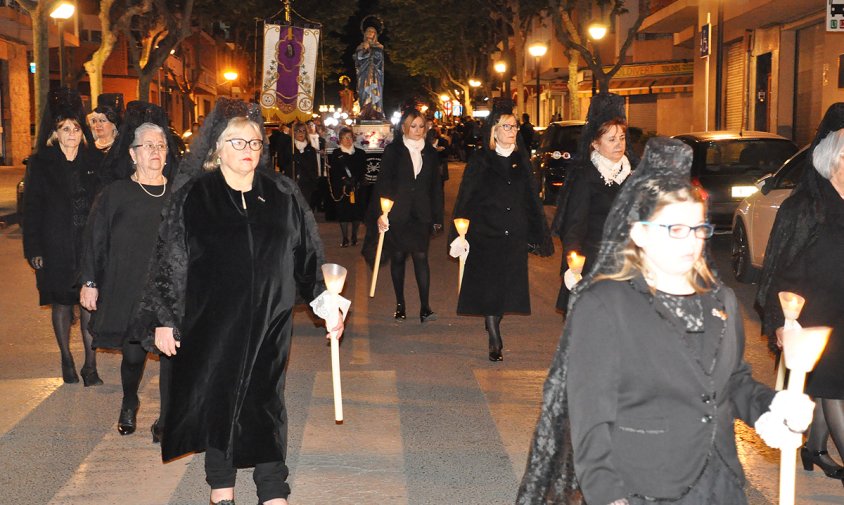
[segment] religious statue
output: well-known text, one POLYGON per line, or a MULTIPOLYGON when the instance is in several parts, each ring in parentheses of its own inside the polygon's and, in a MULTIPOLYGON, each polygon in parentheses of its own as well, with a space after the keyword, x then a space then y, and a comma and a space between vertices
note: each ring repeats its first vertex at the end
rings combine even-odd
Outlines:
POLYGON ((365 120, 381 120, 385 118, 383 110, 384 46, 377 41, 383 25, 377 17, 370 15, 361 20, 361 28, 364 38, 363 42, 358 46, 355 52, 355 63, 357 75, 357 89, 360 112, 359 118, 365 120))
POLYGON ((342 75, 339 80, 339 82, 343 87, 339 93, 342 111, 352 115, 354 110, 355 93, 349 87, 351 80, 347 75, 342 75))

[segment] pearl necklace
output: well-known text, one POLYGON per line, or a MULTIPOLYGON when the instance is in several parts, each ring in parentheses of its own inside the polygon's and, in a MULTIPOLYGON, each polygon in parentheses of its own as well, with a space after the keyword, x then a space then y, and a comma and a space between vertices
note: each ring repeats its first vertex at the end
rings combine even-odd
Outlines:
POLYGON ((137 176, 133 176, 131 179, 137 182, 141 189, 148 195, 152 197, 156 198, 163 197, 166 192, 167 184, 167 180, 168 179, 164 178, 163 191, 158 195, 153 194, 146 190, 146 189, 137 176))

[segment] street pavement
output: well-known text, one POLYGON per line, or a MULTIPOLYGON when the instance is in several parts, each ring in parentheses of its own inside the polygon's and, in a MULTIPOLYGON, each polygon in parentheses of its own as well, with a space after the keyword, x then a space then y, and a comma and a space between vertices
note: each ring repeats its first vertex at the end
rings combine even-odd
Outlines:
MULTIPOLYGON (((542 383, 561 331, 561 318, 553 309, 559 283, 559 253, 551 258, 530 257, 532 316, 506 316, 502 323, 504 362, 488 362, 483 319, 455 316, 457 263, 446 255, 446 240, 442 235, 431 241, 432 305, 440 320, 422 325, 418 319, 419 304, 410 262, 406 283, 408 321, 393 321, 394 299, 388 268, 380 272, 376 297, 368 298, 370 274, 356 248, 341 248, 337 223, 319 222, 328 260, 349 268, 344 295, 353 301, 341 350, 345 423, 334 423, 329 349, 322 329, 303 307, 297 311, 286 392, 290 426, 288 458, 293 505, 374 504, 513 504, 540 404, 542 383)), ((39 308, 33 274, 22 257, 20 228, 13 223, 0 231, 0 459, 0 504, 103 505, 122 504, 161 505, 207 504, 208 500, 201 453, 162 465, 158 446, 152 444, 149 429, 158 412, 158 364, 150 359, 142 386, 138 433, 120 437, 115 428, 121 396, 118 353, 99 352, 99 371, 106 385, 93 388, 62 384, 57 346, 52 335, 49 309, 39 308)), ((751 429, 738 422, 739 453, 748 477, 747 492, 751 505, 777 504, 778 452, 766 448, 751 429)), ((748 344, 746 356, 759 380, 773 383, 772 361, 759 334, 758 320, 751 308, 753 286, 736 286, 744 310, 748 344)), ((844 504, 842 483, 798 468, 797 504, 844 504)), ((241 470, 236 489, 239 504, 256 502, 250 470, 241 470)), ((727 268, 728 236, 714 237, 715 255, 726 280, 734 285, 727 268)), ((462 173, 462 165, 453 163, 447 187, 447 216, 462 173)), ((77 326, 73 330, 73 351, 78 365, 84 358, 77 326)))

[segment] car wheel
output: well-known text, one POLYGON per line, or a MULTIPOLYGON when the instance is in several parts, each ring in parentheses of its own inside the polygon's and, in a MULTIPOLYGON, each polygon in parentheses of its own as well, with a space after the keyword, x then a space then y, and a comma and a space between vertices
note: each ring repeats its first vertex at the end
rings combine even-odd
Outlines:
POLYGON ((751 263, 748 238, 745 228, 741 220, 737 220, 736 224, 733 229, 732 238, 731 252, 733 273, 737 281, 745 283, 753 283, 758 279, 759 271, 751 263))

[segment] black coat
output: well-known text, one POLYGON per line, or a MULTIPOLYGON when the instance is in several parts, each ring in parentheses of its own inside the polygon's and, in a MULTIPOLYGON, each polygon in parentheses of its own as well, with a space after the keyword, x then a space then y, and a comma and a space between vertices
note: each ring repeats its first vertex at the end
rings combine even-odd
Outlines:
POLYGON ((400 136, 385 148, 381 161, 381 167, 375 190, 375 197, 371 205, 377 208, 376 213, 380 215, 380 197, 385 197, 394 201, 394 205, 389 214, 390 223, 403 224, 413 219, 420 222, 441 225, 443 221, 443 205, 444 199, 439 167, 440 157, 433 147, 427 143, 422 151, 423 164, 420 173, 414 178, 413 166, 409 150, 404 145, 400 136))
POLYGON ((576 301, 570 316, 570 338, 567 387, 575 468, 586 503, 605 504, 634 493, 657 498, 677 497, 697 481, 705 465, 714 458, 722 458, 735 475, 743 480, 743 472, 737 456, 733 426, 735 417, 752 426, 769 406, 775 392, 752 379, 749 365, 743 360, 745 342, 742 317, 732 290, 726 287, 701 295, 705 332, 700 338, 706 338, 715 351, 714 360, 698 361, 684 339, 685 328, 660 301, 655 301, 642 277, 628 281, 602 281, 588 288, 576 301))
POLYGON ((289 173, 285 171, 284 173, 290 177, 295 171, 295 180, 306 200, 309 201, 317 188, 318 182, 318 163, 317 159, 318 153, 309 143, 302 152, 294 148, 292 159, 292 168, 294 172, 289 173))
MULTIPOLYGON (((532 250, 546 256, 553 254, 553 244, 542 206, 537 196, 530 167, 525 164, 519 153, 515 152, 508 157, 503 157, 490 150, 483 150, 471 159, 464 173, 454 210, 454 218, 465 218, 471 220, 466 239, 470 245, 457 309, 458 313, 476 315, 501 315, 505 312, 530 314, 530 304, 527 253, 532 250)), ((458 235, 452 224, 449 243, 458 235)))
POLYGON ((289 176, 291 172, 292 156, 292 140, 291 136, 280 131, 275 130, 269 138, 270 148, 271 152, 275 158, 278 171, 284 173, 289 176))
POLYGON ((44 268, 36 271, 36 279, 42 305, 54 303, 65 304, 78 303, 77 273, 81 254, 82 235, 90 207, 99 188, 100 180, 98 172, 100 155, 80 145, 75 161, 68 161, 58 145, 41 149, 30 158, 25 177, 26 196, 23 223, 23 246, 25 258, 43 257, 44 268))
POLYGON ((336 206, 336 214, 337 220, 342 222, 361 221, 364 216, 364 204, 361 200, 360 190, 366 170, 366 155, 364 151, 358 148, 354 148, 354 153, 350 155, 337 148, 328 157, 329 169, 330 195, 336 206), (351 201, 351 193, 354 193, 354 202, 351 201))
POLYGON ((181 336, 181 346, 172 360, 172 379, 161 453, 165 460, 213 447, 226 453, 237 467, 285 459, 287 436, 286 410, 283 393, 293 325, 293 309, 297 299, 311 300, 325 289, 321 270, 323 251, 314 216, 296 187, 285 177, 256 171, 252 190, 243 194, 229 188, 219 170, 199 176, 174 192, 159 231, 160 238, 151 264, 150 279, 133 329, 151 350, 154 327, 160 326, 174 327, 181 336), (242 194, 247 208, 241 208, 242 194))

